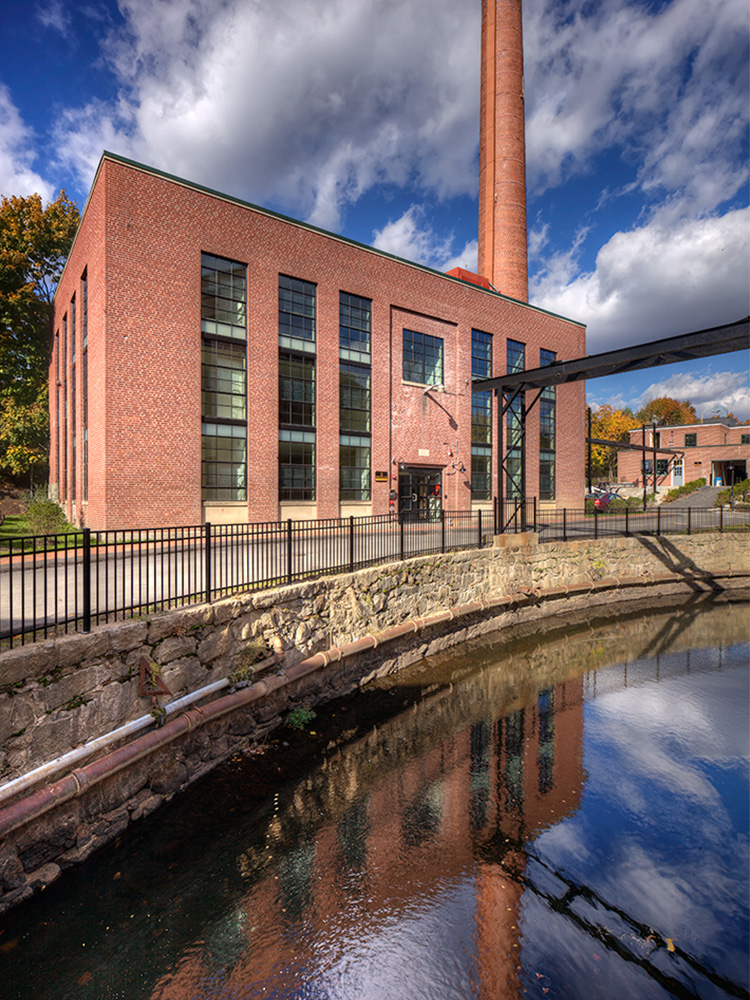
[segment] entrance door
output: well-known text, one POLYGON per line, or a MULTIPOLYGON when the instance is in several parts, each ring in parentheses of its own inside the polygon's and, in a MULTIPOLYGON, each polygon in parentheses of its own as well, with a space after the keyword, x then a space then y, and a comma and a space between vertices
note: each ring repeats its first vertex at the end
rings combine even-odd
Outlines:
POLYGON ((441 471, 437 469, 424 469, 408 468, 399 473, 399 512, 406 520, 438 520, 442 505, 441 471))
POLYGON ((676 459, 673 464, 672 475, 672 487, 681 487, 684 483, 683 460, 678 460, 676 459))

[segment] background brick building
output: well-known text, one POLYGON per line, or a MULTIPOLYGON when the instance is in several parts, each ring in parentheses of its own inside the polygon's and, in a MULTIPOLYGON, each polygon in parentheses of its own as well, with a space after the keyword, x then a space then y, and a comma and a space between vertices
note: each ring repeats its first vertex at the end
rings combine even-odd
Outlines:
MULTIPOLYGON (((56 296, 51 371, 51 486, 72 521, 98 528, 171 525, 386 513, 394 508, 425 514, 491 504, 497 476, 497 407, 488 394, 471 394, 471 380, 580 356, 585 352, 584 326, 502 295, 478 283, 431 270, 110 154, 104 153, 56 296)), ((528 415, 526 449, 526 493, 558 505, 580 506, 583 493, 584 386, 580 383, 553 390, 528 415)))
MULTIPOLYGON (((657 448, 656 463, 658 489, 671 489, 704 478, 707 484, 713 486, 729 486, 747 478, 750 464, 750 426, 724 422, 718 419, 697 424, 660 427, 656 428, 656 442, 653 427, 646 427, 646 447, 645 472, 649 487, 653 484, 653 446, 657 448), (659 453, 660 446, 676 454, 659 453)), ((643 453, 639 451, 619 451, 618 456, 618 481, 642 485, 644 469, 643 453)), ((642 428, 629 431, 629 443, 641 446, 643 438, 642 428)))

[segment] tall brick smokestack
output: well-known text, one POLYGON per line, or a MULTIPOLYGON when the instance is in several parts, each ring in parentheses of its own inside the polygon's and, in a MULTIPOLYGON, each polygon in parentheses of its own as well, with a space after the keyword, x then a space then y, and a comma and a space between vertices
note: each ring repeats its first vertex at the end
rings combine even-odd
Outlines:
POLYGON ((499 291, 524 302, 528 301, 525 146, 523 75, 522 0, 482 0, 482 38, 479 209, 478 270, 499 291))

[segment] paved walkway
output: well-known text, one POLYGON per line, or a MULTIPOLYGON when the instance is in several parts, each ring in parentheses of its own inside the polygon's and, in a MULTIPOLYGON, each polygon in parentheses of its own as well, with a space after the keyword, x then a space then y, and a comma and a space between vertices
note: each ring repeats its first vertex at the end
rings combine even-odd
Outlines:
POLYGON ((715 499, 719 493, 723 491, 727 487, 709 487, 707 486, 696 490, 692 493, 679 498, 671 502, 667 505, 671 508, 709 508, 714 506, 715 499))

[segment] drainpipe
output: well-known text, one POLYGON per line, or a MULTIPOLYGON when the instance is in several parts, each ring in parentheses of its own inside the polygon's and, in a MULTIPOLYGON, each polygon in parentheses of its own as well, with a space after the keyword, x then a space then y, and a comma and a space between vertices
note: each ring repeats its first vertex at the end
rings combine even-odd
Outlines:
MULTIPOLYGON (((154 716, 150 714, 140 717, 111 732, 50 761, 27 773, 0 786, 0 803, 29 787, 43 780, 48 780, 55 774, 79 762, 133 734, 155 723, 154 716)), ((226 677, 218 681, 191 693, 165 706, 165 710, 168 716, 228 686, 230 682, 226 677)))

